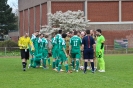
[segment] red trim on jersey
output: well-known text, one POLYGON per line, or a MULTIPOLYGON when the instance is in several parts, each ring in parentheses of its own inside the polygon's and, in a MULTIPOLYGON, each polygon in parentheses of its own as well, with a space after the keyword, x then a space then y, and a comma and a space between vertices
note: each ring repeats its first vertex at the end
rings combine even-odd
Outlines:
POLYGON ((88 36, 88 48, 90 48, 90 36, 88 36))

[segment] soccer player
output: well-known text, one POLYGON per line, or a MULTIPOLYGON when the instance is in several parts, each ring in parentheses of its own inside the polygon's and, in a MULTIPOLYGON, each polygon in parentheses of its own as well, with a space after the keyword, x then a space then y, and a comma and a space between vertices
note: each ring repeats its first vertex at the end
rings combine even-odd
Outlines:
POLYGON ((31 50, 34 51, 34 47, 32 41, 31 41, 29 36, 28 33, 25 33, 25 35, 19 38, 18 45, 20 48, 21 52, 21 56, 23 68, 23 71, 26 71, 27 60, 29 59, 29 44, 31 46, 31 50))
POLYGON ((55 60, 56 67, 58 67, 59 61, 59 51, 60 53, 59 47, 60 43, 60 39, 62 39, 62 30, 59 30, 57 36, 56 34, 54 42, 57 43, 57 47, 55 48, 56 56, 56 62, 55 60))
POLYGON ((43 36, 44 45, 43 58, 43 65, 44 69, 47 69, 46 62, 47 59, 49 64, 50 64, 50 58, 48 58, 48 41, 47 40, 48 36, 46 34, 44 38, 43 36))
POLYGON ((105 67, 104 54, 104 45, 105 39, 103 35, 100 33, 102 33, 101 29, 97 29, 96 32, 97 36, 96 47, 96 56, 98 60, 98 65, 99 63, 100 70, 97 71, 101 72, 105 72, 105 67))
MULTIPOLYGON (((36 31, 36 32, 32 34, 31 41, 32 41, 35 48, 38 49, 37 47, 38 47, 37 41, 36 37, 39 35, 39 31, 36 31), (36 39, 36 43, 35 41, 36 39)), ((29 48, 31 56, 30 63, 28 67, 29 69, 29 67, 33 67, 33 62, 35 61, 33 61, 35 57, 34 56, 35 50, 33 53, 30 46, 29 48)), ((36 49, 36 51, 37 51, 37 50, 36 49)))
MULTIPOLYGON (((94 52, 94 65, 95 71, 97 68, 97 61, 96 56, 96 52, 94 52)), ((96 42, 96 36, 94 35, 94 31, 92 30, 90 30, 90 33, 91 35, 94 39, 96 42)))
POLYGON ((95 41, 90 35, 90 30, 86 30, 87 36, 85 36, 82 40, 82 46, 84 61, 84 73, 86 73, 88 60, 90 61, 92 69, 92 73, 94 73, 94 65, 93 58, 95 46, 95 41))
POLYGON ((65 39, 67 35, 68 34, 62 34, 62 38, 59 39, 59 48, 58 46, 59 52, 59 59, 58 72, 60 72, 62 63, 63 61, 66 69, 66 72, 69 73, 68 66, 68 57, 67 59, 68 56, 66 52, 66 46, 65 39))
POLYGON ((55 50, 57 49, 57 41, 56 43, 55 38, 56 34, 54 34, 52 40, 52 51, 53 63, 52 68, 53 66, 53 70, 56 70, 55 66, 56 67, 58 67, 58 64, 55 63, 56 59, 56 54, 55 50))
POLYGON ((75 63, 74 63, 76 60, 76 72, 78 72, 79 68, 79 61, 81 57, 81 56, 80 52, 81 54, 80 47, 82 42, 80 37, 77 36, 77 33, 79 32, 75 31, 74 30, 74 35, 70 40, 70 50, 69 54, 71 55, 72 61, 73 70, 75 70, 75 63))

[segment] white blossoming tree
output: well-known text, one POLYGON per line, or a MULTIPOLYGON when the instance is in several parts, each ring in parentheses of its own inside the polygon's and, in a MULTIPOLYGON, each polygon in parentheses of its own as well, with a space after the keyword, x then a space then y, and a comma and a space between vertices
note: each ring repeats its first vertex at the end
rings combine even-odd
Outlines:
POLYGON ((87 25, 89 21, 90 20, 85 21, 84 12, 79 10, 77 11, 68 11, 63 13, 62 11, 58 11, 55 13, 54 14, 50 13, 46 14, 48 15, 49 23, 49 25, 42 26, 40 32, 43 33, 51 34, 56 31, 60 29, 62 29, 64 31, 80 30, 84 30, 87 25))

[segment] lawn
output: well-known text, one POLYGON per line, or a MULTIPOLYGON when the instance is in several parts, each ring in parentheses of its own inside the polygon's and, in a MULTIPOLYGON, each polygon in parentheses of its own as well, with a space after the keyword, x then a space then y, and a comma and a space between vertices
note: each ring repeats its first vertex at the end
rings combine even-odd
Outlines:
POLYGON ((79 73, 74 72, 69 74, 64 72, 60 73, 53 71, 51 67, 47 70, 45 70, 41 68, 36 69, 32 68, 26 70, 28 71, 24 72, 22 70, 21 60, 17 57, 0 57, 0 88, 133 88, 133 55, 105 55, 106 68, 106 72, 104 73, 99 73, 97 70, 93 75, 89 70, 86 75, 85 73, 84 75, 82 71, 77 72, 79 73))

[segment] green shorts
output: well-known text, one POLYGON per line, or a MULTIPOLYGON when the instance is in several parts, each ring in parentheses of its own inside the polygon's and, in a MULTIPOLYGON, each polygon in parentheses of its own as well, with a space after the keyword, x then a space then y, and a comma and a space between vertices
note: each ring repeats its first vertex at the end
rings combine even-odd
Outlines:
POLYGON ((55 50, 52 50, 52 56, 54 59, 57 58, 57 54, 56 54, 55 50))
POLYGON ((63 51, 60 51, 59 53, 59 57, 60 61, 64 62, 68 60, 68 59, 63 51))
POLYGON ((78 59, 82 58, 81 57, 81 53, 71 53, 71 58, 78 59))

